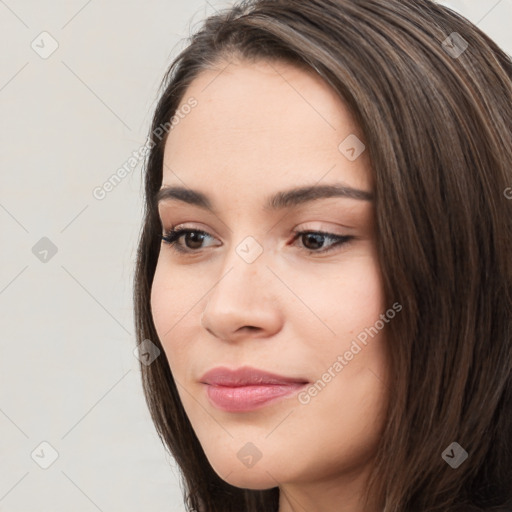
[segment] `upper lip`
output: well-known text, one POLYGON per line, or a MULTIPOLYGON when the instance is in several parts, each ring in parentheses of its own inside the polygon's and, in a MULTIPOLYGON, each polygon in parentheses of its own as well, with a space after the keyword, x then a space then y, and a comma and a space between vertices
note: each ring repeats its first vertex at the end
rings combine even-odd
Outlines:
POLYGON ((304 384, 308 382, 305 378, 288 377, 246 366, 240 368, 233 370, 226 367, 216 367, 206 372, 200 379, 202 383, 214 385, 235 387, 239 386, 256 385, 273 385, 299 383, 304 384))

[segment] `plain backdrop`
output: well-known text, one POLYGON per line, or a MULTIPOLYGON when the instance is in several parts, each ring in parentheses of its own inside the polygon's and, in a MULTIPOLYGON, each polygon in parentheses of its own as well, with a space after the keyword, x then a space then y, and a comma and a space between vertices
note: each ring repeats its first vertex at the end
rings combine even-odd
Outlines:
MULTIPOLYGON (((98 200, 92 192, 103 185, 145 142, 162 75, 187 38, 206 16, 230 4, 225 2, 197 0, 79 0, 40 2, 25 0, 0 0, 0 34, 2 61, 0 69, 0 251, 0 512, 137 512, 182 512, 184 508, 178 468, 159 440, 143 399, 138 361, 133 352, 135 346, 132 307, 132 278, 142 210, 141 164, 136 165, 119 184, 98 200)), ((454 0, 441 2, 462 13, 489 35, 508 53, 512 53, 512 0, 454 0)))

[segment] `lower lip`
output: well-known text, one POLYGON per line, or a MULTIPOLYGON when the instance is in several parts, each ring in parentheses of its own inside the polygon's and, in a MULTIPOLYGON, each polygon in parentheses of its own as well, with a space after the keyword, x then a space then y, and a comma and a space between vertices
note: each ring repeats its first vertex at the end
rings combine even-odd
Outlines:
POLYGON ((225 386, 207 385, 207 395, 214 406, 225 411, 232 412, 243 412, 258 409, 268 404, 293 393, 306 386, 306 384, 295 383, 297 384, 269 385, 257 385, 234 387, 225 386))

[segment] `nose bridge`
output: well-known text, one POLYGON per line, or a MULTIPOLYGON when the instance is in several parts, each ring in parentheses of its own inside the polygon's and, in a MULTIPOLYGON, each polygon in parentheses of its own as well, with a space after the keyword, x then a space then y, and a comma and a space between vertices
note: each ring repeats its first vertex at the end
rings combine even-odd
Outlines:
POLYGON ((202 309, 204 325, 212 333, 221 338, 228 339, 241 327, 248 326, 260 328, 266 331, 277 328, 279 321, 279 309, 272 291, 269 276, 272 274, 267 267, 268 261, 262 244, 255 237, 248 235, 231 248, 225 259, 219 279, 207 295, 205 305, 202 309))
POLYGON ((216 289, 220 292, 226 292, 230 295, 221 298, 224 300, 238 300, 242 299, 246 303, 257 295, 262 288, 262 283, 267 281, 264 275, 269 270, 266 268, 267 260, 262 243, 250 234, 244 237, 230 249, 223 266, 220 280, 212 291, 212 294, 216 289))

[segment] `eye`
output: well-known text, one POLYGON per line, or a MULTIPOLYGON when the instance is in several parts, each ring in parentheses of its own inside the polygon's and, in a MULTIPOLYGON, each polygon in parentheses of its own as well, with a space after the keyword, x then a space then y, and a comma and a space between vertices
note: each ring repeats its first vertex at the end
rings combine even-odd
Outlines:
MULTIPOLYGON (((301 239, 307 253, 312 254, 324 254, 346 245, 356 237, 348 235, 339 235, 327 232, 307 230, 309 231, 294 231, 295 235, 292 242, 301 239), (326 248, 323 248, 325 239, 332 241, 326 248)), ((178 229, 172 228, 161 236, 162 241, 170 246, 175 251, 184 254, 189 254, 198 253, 205 239, 214 237, 208 233, 202 230, 182 228, 178 229), (179 243, 183 237, 184 244, 179 243)))
POLYGON ((206 237, 212 237, 206 232, 201 230, 181 228, 176 230, 172 228, 161 237, 163 242, 169 244, 173 250, 182 253, 187 253, 198 252, 197 250, 206 237), (191 247, 184 246, 178 242, 181 238, 190 241, 192 245, 191 247))
POLYGON ((347 245, 355 236, 343 235, 339 235, 332 233, 320 231, 315 231, 309 230, 307 231, 294 231, 296 235, 293 240, 294 241, 300 238, 303 243, 305 242, 306 250, 309 254, 323 254, 339 248, 342 246, 347 245), (318 246, 324 247, 322 240, 329 239, 333 242, 325 248, 318 251, 318 246), (312 248, 310 249, 306 247, 312 244, 312 248))

